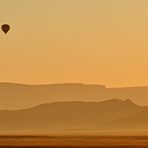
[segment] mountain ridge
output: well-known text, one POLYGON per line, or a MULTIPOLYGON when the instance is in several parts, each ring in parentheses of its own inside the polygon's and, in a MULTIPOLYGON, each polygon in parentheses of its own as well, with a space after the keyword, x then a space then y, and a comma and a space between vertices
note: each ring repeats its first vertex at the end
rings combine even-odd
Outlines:
POLYGON ((129 116, 139 112, 143 110, 143 106, 135 105, 137 104, 132 103, 132 101, 126 100, 125 101, 117 99, 106 100, 108 101, 98 102, 79 102, 81 101, 75 102, 58 102, 42 104, 39 105, 31 108, 18 110, 1 110, 0 113, 0 130, 1 132, 26 131, 35 131, 40 132, 38 131, 65 130, 101 130, 102 126, 107 123, 109 123, 114 120, 117 119, 129 116))
POLYGON ((144 109, 139 112, 129 116, 122 118, 116 119, 105 125, 104 128, 110 130, 108 129, 117 130, 121 130, 119 129, 126 130, 148 130, 148 107, 145 107, 144 109))
POLYGON ((136 103, 136 104, 143 105, 147 104, 148 106, 148 99, 147 101, 148 95, 148 87, 137 87, 117 88, 107 88, 103 85, 99 85, 78 83, 48 84, 42 85, 30 85, 22 84, 14 83, 16 84, 10 83, 0 83, 0 109, 18 109, 31 107, 40 104, 48 102, 52 102, 71 101, 91 101, 98 102, 114 98, 119 98, 125 100, 125 99, 129 99, 136 103))

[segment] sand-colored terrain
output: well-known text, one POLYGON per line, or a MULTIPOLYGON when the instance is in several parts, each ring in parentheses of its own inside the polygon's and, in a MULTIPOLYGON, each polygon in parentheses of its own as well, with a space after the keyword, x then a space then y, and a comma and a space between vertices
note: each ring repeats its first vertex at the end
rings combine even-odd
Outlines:
POLYGON ((98 135, 92 136, 93 135, 89 136, 85 135, 86 136, 76 136, 78 135, 71 136, 65 135, 67 136, 56 135, 52 136, 1 136, 0 139, 0 146, 1 148, 14 147, 18 147, 16 148, 23 147, 41 147, 58 148, 63 147, 72 148, 76 147, 77 148, 83 148, 87 147, 94 148, 92 147, 105 148, 105 147, 112 148, 116 147, 123 148, 129 148, 127 147, 134 148, 138 147, 141 148, 148 147, 148 136, 141 136, 143 135, 137 136, 116 136, 118 135, 112 136, 104 136, 106 135, 100 136, 96 136, 98 135))

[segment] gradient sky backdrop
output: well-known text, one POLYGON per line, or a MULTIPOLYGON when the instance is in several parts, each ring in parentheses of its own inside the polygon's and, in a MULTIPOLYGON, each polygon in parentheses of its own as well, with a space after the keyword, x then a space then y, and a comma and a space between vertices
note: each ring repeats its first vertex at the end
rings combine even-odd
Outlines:
POLYGON ((15 82, 32 84, 51 83, 67 83, 71 82, 103 84, 109 87, 136 86, 141 85, 148 85, 148 4, 148 0, 0 0, 0 24, 7 23, 11 24, 11 31, 5 36, 1 30, 0 35, 0 81, 5 82, 15 82))

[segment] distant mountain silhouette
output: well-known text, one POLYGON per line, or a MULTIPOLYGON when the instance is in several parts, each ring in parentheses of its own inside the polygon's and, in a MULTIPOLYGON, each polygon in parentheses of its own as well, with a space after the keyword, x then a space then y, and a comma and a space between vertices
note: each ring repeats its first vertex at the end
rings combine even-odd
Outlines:
POLYGON ((115 130, 136 130, 136 131, 140 130, 144 130, 148 131, 148 107, 146 107, 146 108, 139 112, 134 114, 135 115, 131 115, 127 117, 116 119, 104 126, 104 129, 110 130, 108 129, 115 130))
POLYGON ((138 87, 118 88, 106 88, 105 86, 101 85, 88 85, 76 83, 77 84, 60 84, 40 85, 26 85, 20 84, 4 83, 0 83, 0 109, 18 109, 31 107, 40 104, 50 102, 74 101, 103 101, 109 99, 115 98, 119 98, 124 100, 126 99, 130 99, 136 103, 139 104, 148 104, 148 87, 138 87))
POLYGON ((146 107, 139 106, 133 103, 129 100, 121 101, 123 100, 115 99, 111 99, 113 100, 104 101, 99 103, 97 102, 60 102, 56 103, 42 104, 38 106, 32 108, 19 110, 4 110, 0 111, 0 130, 1 132, 12 131, 42 131, 61 130, 99 130, 104 125, 111 122, 112 121, 120 118, 124 118, 140 112, 146 107))

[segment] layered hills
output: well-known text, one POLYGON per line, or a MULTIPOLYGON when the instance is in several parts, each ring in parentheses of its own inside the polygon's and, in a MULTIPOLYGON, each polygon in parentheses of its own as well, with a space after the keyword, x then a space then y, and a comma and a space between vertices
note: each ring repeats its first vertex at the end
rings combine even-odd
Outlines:
POLYGON ((124 100, 129 99, 131 100, 137 104, 143 105, 147 104, 148 106, 148 87, 137 87, 117 88, 106 88, 105 86, 101 85, 88 85, 79 83, 73 84, 74 83, 68 84, 59 84, 39 85, 26 85, 22 84, 6 83, 0 83, 0 109, 18 109, 31 107, 40 104, 53 102, 74 101, 89 101, 98 102, 114 98, 119 98, 124 100))
POLYGON ((139 124, 144 125, 146 125, 145 128, 148 128, 148 119, 147 115, 148 111, 147 107, 140 106, 133 103, 132 101, 128 100, 111 99, 111 100, 100 102, 58 102, 42 104, 31 108, 18 110, 4 110, 0 111, 0 131, 2 132, 19 131, 23 132, 24 131, 32 132, 34 131, 38 132, 59 131, 78 131, 107 130, 114 130, 129 129, 133 124, 135 129, 137 129, 137 126, 140 127, 139 124))

